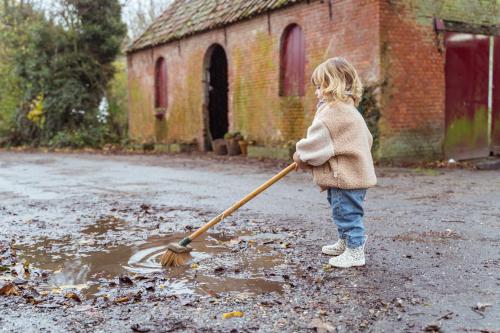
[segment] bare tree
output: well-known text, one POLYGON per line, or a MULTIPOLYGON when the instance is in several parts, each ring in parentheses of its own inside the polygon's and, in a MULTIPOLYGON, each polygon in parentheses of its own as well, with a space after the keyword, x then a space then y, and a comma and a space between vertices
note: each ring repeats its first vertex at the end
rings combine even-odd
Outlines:
POLYGON ((156 18, 174 1, 172 0, 122 0, 123 12, 123 18, 128 27, 129 38, 133 39, 139 36, 151 23, 156 18))
MULTIPOLYGON (((120 0, 122 7, 122 11, 123 21, 127 24, 128 30, 128 38, 133 39, 139 36, 174 0, 120 0)), ((64 0, 16 0, 22 3, 31 3, 32 5, 46 13, 47 17, 57 21, 62 24, 71 24, 67 20, 68 8, 64 0)), ((13 0, 3 0, 5 8, 13 0)))

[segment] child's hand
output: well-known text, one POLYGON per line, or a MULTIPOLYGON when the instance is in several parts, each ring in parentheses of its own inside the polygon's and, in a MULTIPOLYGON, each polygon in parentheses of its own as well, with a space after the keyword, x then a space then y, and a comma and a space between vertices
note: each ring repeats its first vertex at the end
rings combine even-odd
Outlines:
POLYGON ((296 151, 293 156, 293 159, 296 164, 295 172, 296 171, 300 170, 298 169, 306 170, 311 168, 311 166, 305 162, 303 162, 300 158, 296 151))

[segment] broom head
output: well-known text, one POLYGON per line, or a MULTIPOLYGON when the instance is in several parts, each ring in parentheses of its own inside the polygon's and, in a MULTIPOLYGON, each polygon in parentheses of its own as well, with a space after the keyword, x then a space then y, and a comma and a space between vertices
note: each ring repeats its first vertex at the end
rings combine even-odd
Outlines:
POLYGON ((163 254, 160 260, 162 266, 178 266, 183 265, 191 258, 190 253, 193 249, 189 246, 183 246, 177 243, 170 243, 167 247, 167 251, 163 254))

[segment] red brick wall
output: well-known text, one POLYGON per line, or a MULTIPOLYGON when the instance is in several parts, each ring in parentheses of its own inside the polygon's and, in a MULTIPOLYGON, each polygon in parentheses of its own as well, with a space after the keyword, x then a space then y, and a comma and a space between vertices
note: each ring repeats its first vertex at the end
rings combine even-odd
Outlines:
POLYGON ((377 81, 380 77, 379 0, 354 0, 332 1, 331 18, 328 1, 315 1, 296 5, 272 12, 269 17, 265 14, 252 19, 234 24, 222 29, 207 32, 151 49, 129 54, 129 93, 130 133, 131 137, 140 141, 181 142, 201 141, 203 137, 203 112, 204 90, 202 82, 203 63, 206 51, 214 42, 224 46, 228 58, 229 80, 229 114, 230 130, 240 130, 251 139, 263 144, 280 144, 300 138, 311 121, 316 103, 313 90, 309 83, 309 78, 315 66, 328 57, 335 56, 344 56, 355 65, 365 82, 377 81), (290 23, 300 24, 305 36, 306 66, 306 96, 289 98, 279 96, 279 57, 281 34, 290 23), (165 121, 158 121, 153 117, 154 89, 153 75, 155 61, 160 55, 166 58, 168 74, 168 109, 165 121))
POLYGON ((442 43, 442 37, 435 34, 432 16, 417 18, 417 14, 411 11, 408 1, 395 1, 381 0, 381 60, 382 74, 386 81, 386 85, 382 92, 381 100, 382 116, 379 124, 381 133, 379 156, 385 159, 398 158, 402 159, 425 158, 434 158, 442 155, 442 142, 444 134, 445 81, 444 70, 444 47, 442 43))

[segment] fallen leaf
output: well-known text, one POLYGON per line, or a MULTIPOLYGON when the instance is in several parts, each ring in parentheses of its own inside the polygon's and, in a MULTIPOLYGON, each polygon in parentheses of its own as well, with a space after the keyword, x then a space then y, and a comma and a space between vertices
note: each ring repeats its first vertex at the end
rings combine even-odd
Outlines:
POLYGON ((434 333, 442 332, 441 328, 439 323, 429 323, 424 329, 425 332, 436 332, 434 333))
POLYGON ((24 272, 25 274, 29 275, 30 273, 29 266, 30 268, 30 262, 29 264, 28 260, 24 260, 23 266, 24 272))
POLYGON ((225 270, 225 268, 221 266, 218 267, 214 269, 214 273, 218 274, 222 274, 225 270))
POLYGON ((113 302, 118 303, 124 303, 129 301, 131 299, 127 296, 123 296, 125 297, 121 297, 114 300, 116 301, 113 302))
POLYGON ((133 281, 127 276, 125 275, 121 275, 119 278, 119 283, 122 284, 133 285, 133 281))
POLYGON ((18 287, 14 284, 10 282, 8 282, 8 283, 1 287, 0 290, 0 295, 6 296, 10 296, 15 295, 13 296, 18 296, 20 295, 20 291, 18 287))
POLYGON ((195 263, 192 263, 191 266, 192 269, 196 269, 199 268, 199 265, 195 263))
POLYGON ((33 295, 28 295, 30 296, 26 296, 25 298, 28 303, 35 305, 39 304, 43 302, 43 300, 35 298, 33 295))
POLYGON ((71 299, 76 301, 77 302, 81 302, 81 301, 80 297, 76 294, 72 292, 68 292, 70 293, 66 293, 64 297, 68 299, 71 299))
POLYGON ((224 313, 223 315, 223 319, 227 319, 235 317, 242 317, 244 316, 243 312, 238 311, 234 311, 232 312, 224 313))

